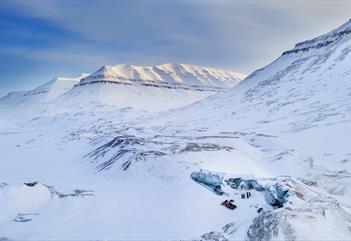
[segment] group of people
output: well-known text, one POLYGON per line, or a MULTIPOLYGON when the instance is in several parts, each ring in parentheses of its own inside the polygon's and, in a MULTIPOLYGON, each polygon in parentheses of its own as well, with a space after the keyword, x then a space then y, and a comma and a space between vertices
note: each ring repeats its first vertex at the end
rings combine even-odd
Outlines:
MULTIPOLYGON (((222 205, 228 208, 229 209, 233 210, 237 208, 238 207, 234 204, 234 200, 232 199, 230 200, 226 200, 222 202, 222 205)), ((247 191, 246 193, 242 193, 241 196, 242 199, 246 199, 244 198, 249 199, 251 196, 251 192, 247 191)))
POLYGON ((243 199, 247 198, 245 199, 249 199, 251 196, 251 192, 248 191, 248 192, 245 193, 247 194, 243 193, 241 194, 241 198, 243 199))

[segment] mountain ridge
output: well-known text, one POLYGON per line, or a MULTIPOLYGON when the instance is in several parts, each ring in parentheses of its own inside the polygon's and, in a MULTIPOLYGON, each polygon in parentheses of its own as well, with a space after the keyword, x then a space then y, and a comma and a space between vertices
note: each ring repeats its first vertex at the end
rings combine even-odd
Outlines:
POLYGON ((71 77, 56 77, 47 82, 46 82, 31 90, 27 91, 16 91, 10 92, 6 95, 0 98, 0 103, 10 104, 17 104, 24 103, 29 100, 29 102, 34 103, 42 103, 52 101, 60 95, 72 88, 74 85, 78 84, 80 80, 89 74, 84 73, 71 77), (33 96, 34 98, 29 99, 33 96))
POLYGON ((231 87, 245 77, 246 75, 230 71, 225 71, 220 69, 210 68, 192 65, 167 63, 167 64, 148 66, 142 66, 118 64, 112 66, 106 65, 90 75, 81 80, 80 85, 103 82, 104 83, 114 83, 130 85, 135 84, 139 84, 155 86, 167 88, 186 88, 188 89, 195 88, 212 91, 219 91, 229 87, 231 87))
POLYGON ((110 104, 122 107, 132 107, 152 109, 157 107, 158 104, 163 106, 156 110, 164 110, 168 108, 173 108, 192 103, 212 94, 224 91, 240 82, 246 75, 234 72, 211 68, 182 64, 168 64, 149 66, 141 66, 120 64, 114 65, 106 65, 91 74, 82 74, 72 77, 57 77, 47 82, 32 90, 23 92, 12 92, 0 99, 0 102, 7 104, 24 104, 47 103, 52 102, 57 103, 61 101, 65 103, 76 105, 94 103, 110 104), (146 103, 144 106, 143 102, 151 102, 152 108, 146 103), (125 101, 129 99, 132 101, 125 101))

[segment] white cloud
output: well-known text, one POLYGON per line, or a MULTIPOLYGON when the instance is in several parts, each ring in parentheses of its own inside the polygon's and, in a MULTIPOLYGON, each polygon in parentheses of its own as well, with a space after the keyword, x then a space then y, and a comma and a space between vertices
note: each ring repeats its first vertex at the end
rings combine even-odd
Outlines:
MULTIPOLYGON (((150 2, 134 1, 130 2, 108 1, 24 1, 13 4, 23 14, 40 18, 44 21, 52 21, 67 30, 81 35, 88 41, 96 41, 112 48, 100 48, 96 58, 100 60, 115 58, 122 56, 121 60, 131 60, 137 64, 144 61, 150 55, 158 57, 148 59, 156 59, 165 62, 176 60, 180 62, 184 62, 228 68, 245 72, 249 72, 262 65, 266 64, 278 56, 285 50, 292 47, 296 43, 326 32, 340 25, 348 19, 351 2, 345 1, 271 1, 177 2, 150 2), (111 51, 116 53, 114 56, 111 51)), ((90 44, 87 51, 80 50, 79 56, 92 53, 90 44)), ((56 51, 58 58, 63 59, 65 54, 56 51)), ((92 61, 87 55, 86 61, 92 61)))

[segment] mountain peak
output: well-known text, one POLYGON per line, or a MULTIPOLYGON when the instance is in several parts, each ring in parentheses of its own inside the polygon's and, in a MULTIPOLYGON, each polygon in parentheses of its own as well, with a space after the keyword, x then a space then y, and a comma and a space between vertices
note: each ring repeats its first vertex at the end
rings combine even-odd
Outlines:
POLYGON ((351 19, 348 20, 348 21, 343 24, 339 27, 335 29, 328 33, 326 34, 336 33, 351 29, 351 19))
POLYGON ((29 103, 30 102, 36 103, 37 102, 41 103, 42 102, 48 102, 54 99, 64 93, 70 89, 75 85, 78 84, 81 79, 86 77, 90 74, 84 73, 79 73, 81 74, 71 77, 56 77, 45 83, 31 90, 27 91, 10 92, 5 96, 1 99, 3 103, 18 103, 25 102, 30 99, 29 103))
POLYGON ((224 71, 219 69, 209 68, 192 65, 176 63, 167 63, 165 64, 150 66, 143 66, 119 64, 113 65, 105 65, 95 72, 81 80, 80 84, 97 83, 109 83, 136 84, 151 83, 159 85, 161 83, 163 85, 172 86, 181 84, 187 87, 195 86, 197 87, 202 86, 220 88, 227 88, 233 86, 243 79, 246 75, 230 71, 224 71))
POLYGON ((73 88, 57 99, 70 105, 78 103, 83 106, 86 103, 96 103, 112 105, 122 107, 131 107, 144 110, 153 111, 157 111, 166 110, 183 106, 193 103, 210 95, 227 90, 241 81, 246 75, 233 72, 210 68, 184 64, 170 63, 151 66, 142 66, 121 64, 111 65, 105 65, 90 75, 84 78, 73 88))
POLYGON ((350 36, 351 30, 351 20, 350 18, 347 22, 335 29, 325 34, 319 36, 312 39, 301 42, 296 44, 294 48, 290 50, 284 52, 282 55, 293 53, 304 52, 308 51, 311 49, 317 49, 328 46, 346 37, 350 36))
POLYGON ((52 79, 50 79, 52 80, 46 83, 52 82, 61 81, 75 81, 79 82, 82 79, 88 76, 90 74, 84 73, 80 73, 80 74, 70 77, 66 77, 58 76, 52 79))

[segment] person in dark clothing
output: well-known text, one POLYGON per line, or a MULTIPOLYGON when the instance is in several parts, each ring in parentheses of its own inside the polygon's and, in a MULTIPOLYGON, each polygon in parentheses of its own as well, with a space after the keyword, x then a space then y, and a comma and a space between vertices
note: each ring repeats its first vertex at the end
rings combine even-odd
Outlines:
POLYGON ((246 192, 246 197, 248 200, 251 196, 251 192, 246 192))

